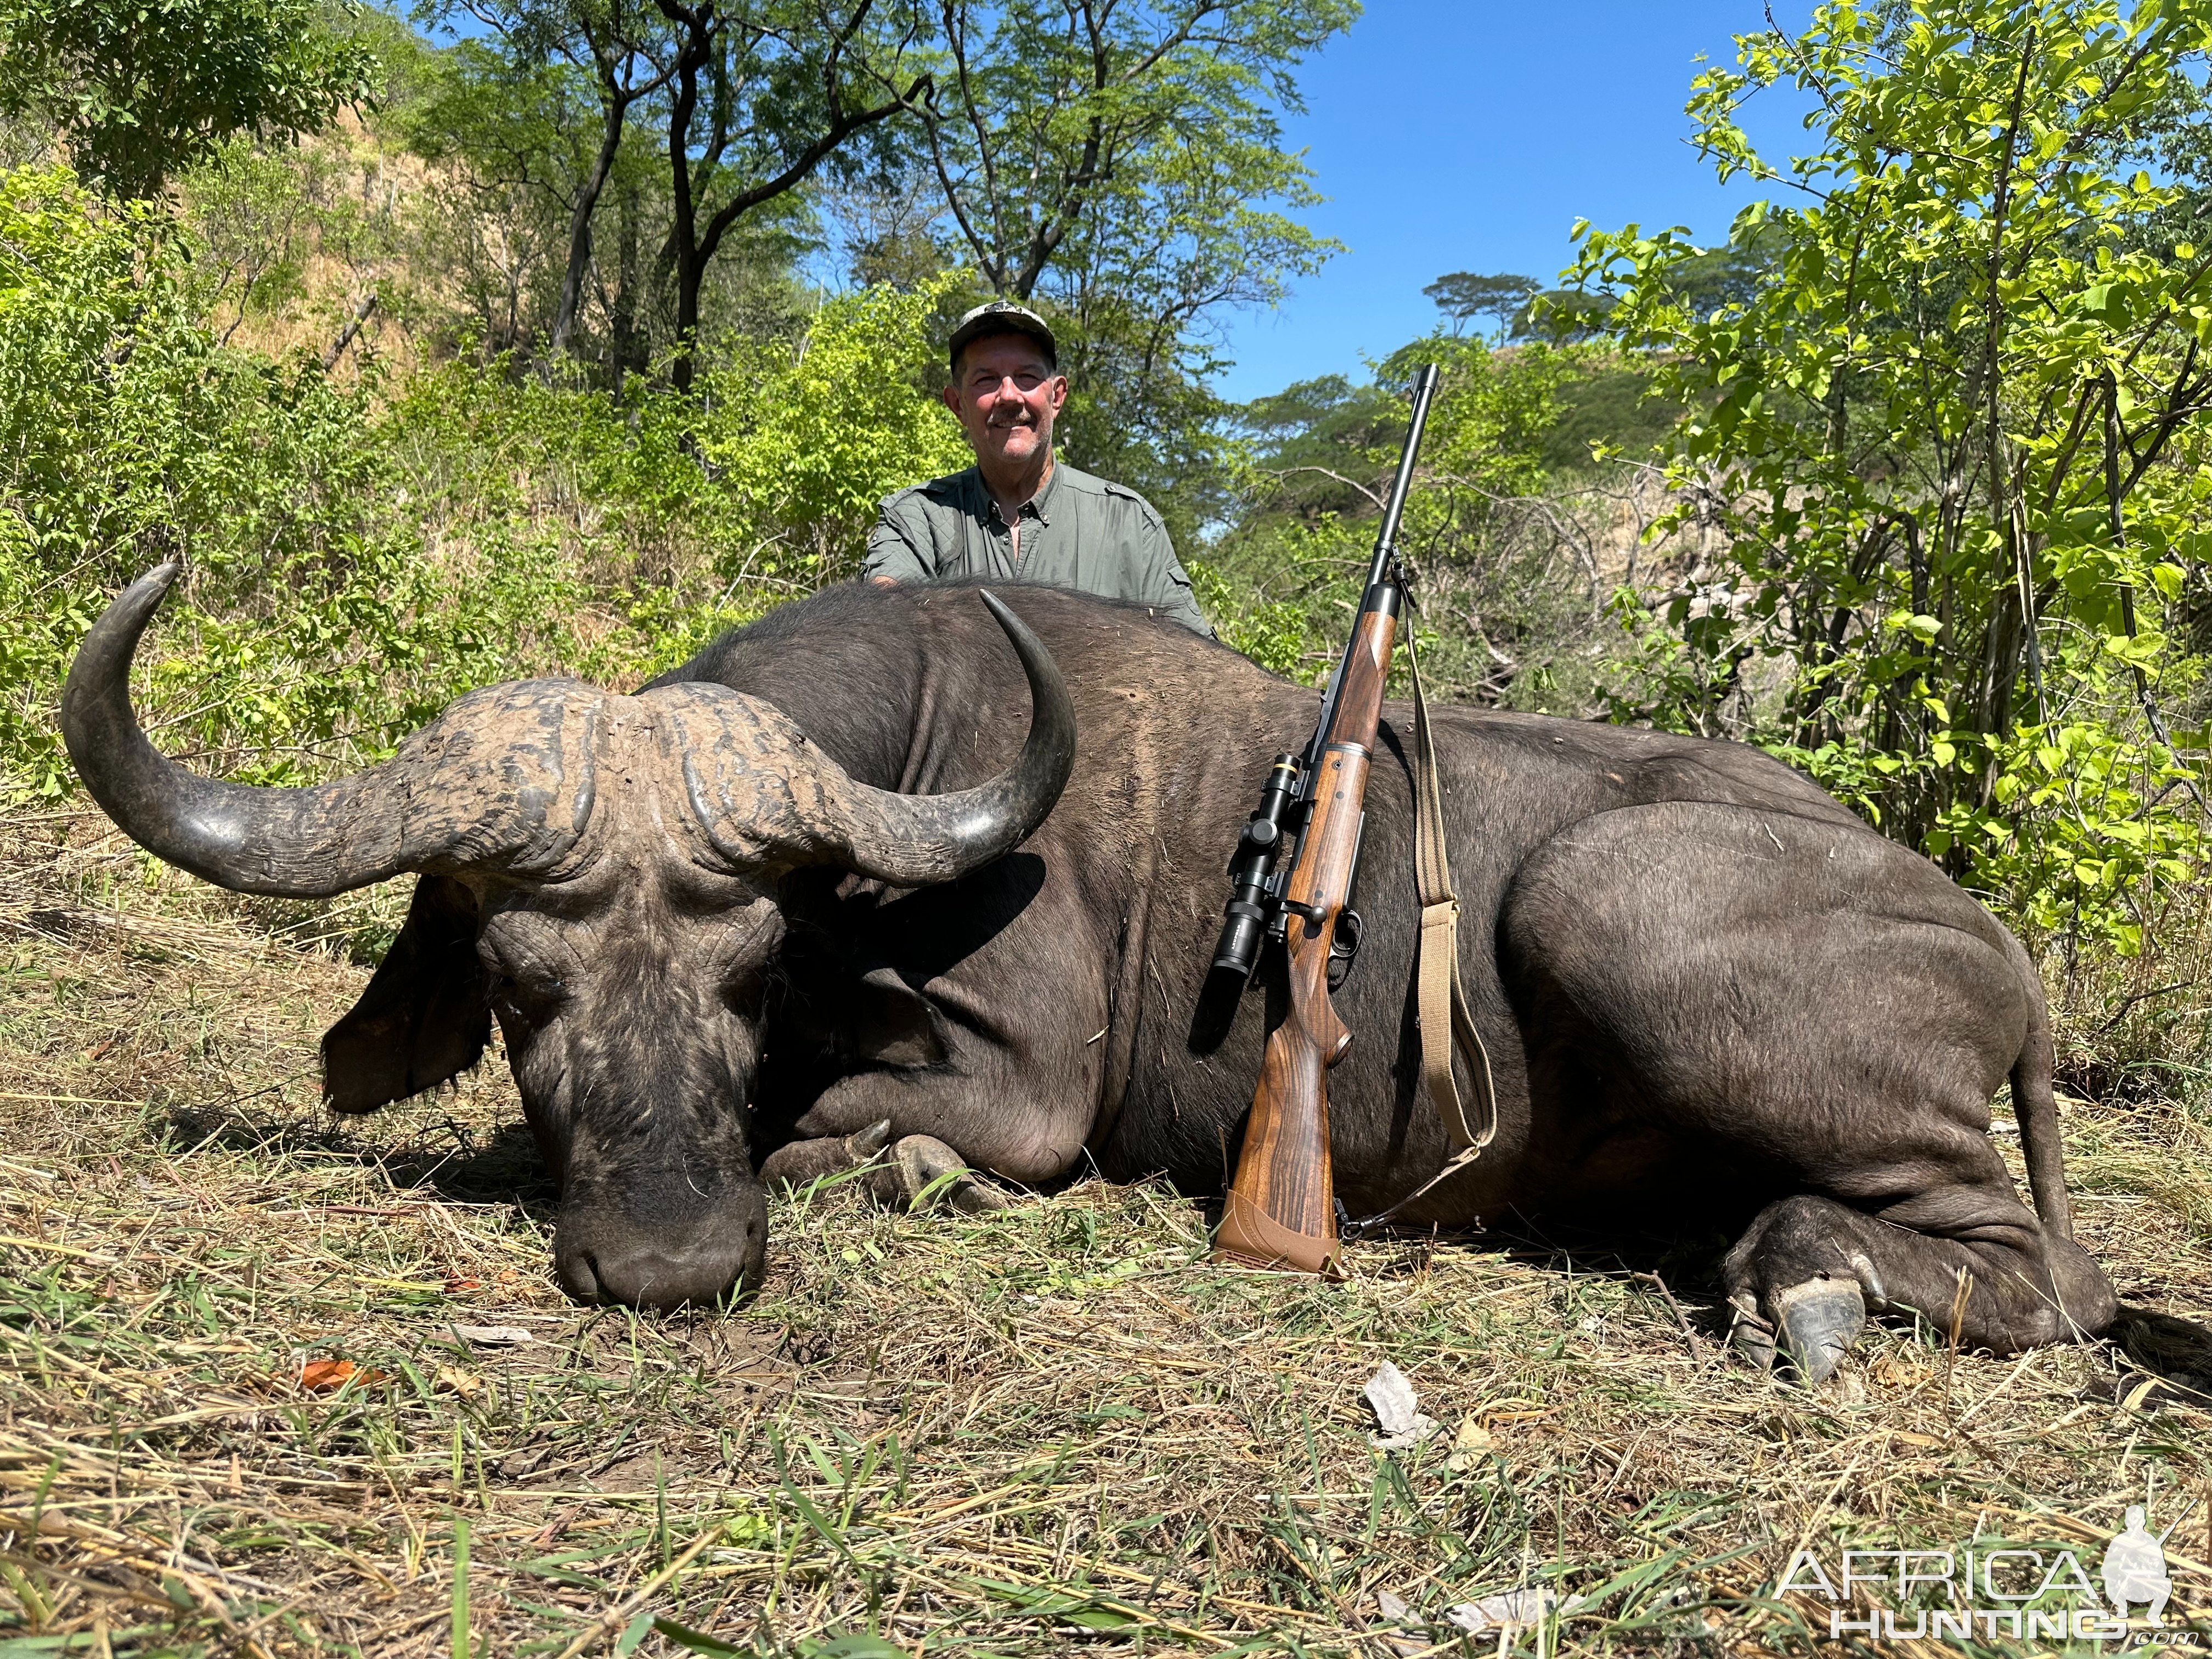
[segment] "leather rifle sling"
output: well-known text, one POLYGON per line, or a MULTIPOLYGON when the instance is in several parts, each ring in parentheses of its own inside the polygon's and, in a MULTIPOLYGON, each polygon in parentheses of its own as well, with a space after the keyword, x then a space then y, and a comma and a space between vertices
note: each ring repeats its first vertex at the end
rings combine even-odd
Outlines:
POLYGON ((1459 908, 1449 868, 1440 781, 1412 626, 1405 635, 1415 714, 1413 790, 1415 807, 1415 872, 1421 920, 1417 962, 1417 1016, 1420 1043, 1422 1089, 1459 1149, 1438 1172, 1389 1209, 1358 1224, 1364 1228, 1379 1224, 1475 1161, 1497 1135, 1498 1115, 1493 1079, 1487 1051, 1466 1006, 1457 962, 1456 933, 1459 908), (1455 1051, 1466 1058, 1481 1121, 1480 1131, 1470 1125, 1455 1074, 1455 1051))

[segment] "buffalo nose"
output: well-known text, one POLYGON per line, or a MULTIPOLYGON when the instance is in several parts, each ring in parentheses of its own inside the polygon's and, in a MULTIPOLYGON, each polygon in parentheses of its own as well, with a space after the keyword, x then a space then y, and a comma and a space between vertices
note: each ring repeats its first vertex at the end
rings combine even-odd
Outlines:
POLYGON ((616 1303, 647 1310, 713 1304, 735 1293, 748 1294, 758 1285, 765 1259, 765 1205, 757 1188, 708 1211, 674 1219, 645 1220, 623 1212, 585 1205, 564 1207, 556 1237, 556 1273, 565 1291, 580 1301, 616 1303))

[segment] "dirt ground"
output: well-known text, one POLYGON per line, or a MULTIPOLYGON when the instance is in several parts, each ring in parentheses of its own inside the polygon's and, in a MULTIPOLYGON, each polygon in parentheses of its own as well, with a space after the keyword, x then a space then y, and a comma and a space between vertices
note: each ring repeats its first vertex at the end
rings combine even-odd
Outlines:
MULTIPOLYGON (((734 1313, 651 1317, 571 1305, 550 1278, 548 1188, 497 1051, 454 1091, 345 1123, 319 1109, 314 1044, 367 977, 348 954, 397 918, 394 890, 316 907, 240 902, 152 867, 77 811, 0 820, 0 1658, 21 1654, 1126 1654, 1788 1653, 1831 1647, 1831 1606, 1794 1558, 1837 1577, 1844 1549, 1972 1551, 1989 1570, 1972 1605, 1996 1609, 2069 1550, 2092 1580, 2129 1504, 2147 1504, 2174 1587, 2161 1643, 2212 1624, 2212 1419, 2084 1345, 2002 1359, 1951 1350, 1940 1332, 1883 1328, 1818 1392, 1731 1362, 1713 1282, 1717 1237, 1626 1255, 1525 1235, 1360 1243, 1337 1287, 1212 1269, 1202 1212, 1166 1189, 1086 1184, 984 1218, 887 1213, 842 1188, 777 1202, 767 1287, 734 1313), (1386 1359, 1401 1368, 1440 1429, 1419 1445, 1378 1451, 1361 1387, 1386 1359)), ((2176 1314, 2211 1313, 2212 1145, 2191 1110, 2154 1101, 2065 1109, 2081 1234, 2131 1299, 2176 1314)), ((1844 1632, 1842 1646, 1883 1653, 2114 1652, 2143 1640, 2058 1640, 1996 1619, 1961 1640, 1844 1632)), ((1844 1620, 1966 1604, 1893 1581, 1839 1604, 1844 1620)), ((2094 1606, 2058 1586, 2036 1607, 2094 1606)))

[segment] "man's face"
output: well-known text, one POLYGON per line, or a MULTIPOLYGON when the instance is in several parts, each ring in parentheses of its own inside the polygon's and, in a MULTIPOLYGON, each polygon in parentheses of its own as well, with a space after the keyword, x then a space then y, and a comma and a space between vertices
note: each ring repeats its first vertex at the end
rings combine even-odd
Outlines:
POLYGON ((1040 348, 1024 336, 1009 333, 988 337, 968 346, 960 356, 956 383, 945 388, 944 401, 957 417, 980 461, 1020 466, 1042 455, 1049 447, 1054 420, 1068 394, 1067 380, 1048 365, 1040 348))

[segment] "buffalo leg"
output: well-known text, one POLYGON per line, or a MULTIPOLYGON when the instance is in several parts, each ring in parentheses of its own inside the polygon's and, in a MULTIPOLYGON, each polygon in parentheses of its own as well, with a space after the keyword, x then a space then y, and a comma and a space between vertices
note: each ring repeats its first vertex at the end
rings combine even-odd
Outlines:
POLYGON ((845 1136, 822 1137, 791 1142, 777 1149, 764 1162, 759 1173, 763 1184, 800 1188, 812 1182, 859 1169, 879 1159, 890 1138, 891 1122, 886 1118, 845 1136))
POLYGON ((1961 1344, 2004 1353, 2101 1331, 2114 1315, 2114 1295, 2103 1273, 2079 1247, 2048 1235, 2006 1186, 1937 1189, 1898 1207, 1924 1212, 1919 1231, 1906 1218, 1877 1218, 1830 1199, 1806 1194, 1782 1200, 1764 1209, 1727 1257, 1723 1279, 1734 1315, 1732 1340, 1753 1362, 1770 1365, 1779 1349, 1809 1382, 1823 1380, 1840 1361, 1870 1313, 1916 1312, 1948 1337, 1955 1319, 1961 1344))
POLYGON ((1538 1118, 1528 1158, 1553 1187, 1587 1204, 1633 1194, 1632 1172, 1655 1146, 1670 1145, 1710 1169, 1717 1192, 1756 1195, 1765 1205, 1727 1260, 1737 1346, 1756 1359, 1785 1352, 1808 1378, 1831 1372, 1870 1313, 1911 1309, 1948 1335, 1955 1304, 1960 1340, 2000 1352, 2104 1333, 2116 1313, 2111 1284, 2069 1237, 2053 1146, 2042 1146, 2051 1225, 2025 1206, 1990 1135, 1990 1101, 2008 1078, 2032 1084, 2048 1036, 2040 984, 2019 944, 1931 865, 1849 823, 1790 811, 1679 800, 1601 813, 1571 825, 1522 866, 1500 928, 1539 1100, 1556 1101, 1538 1118))
MULTIPOLYGON (((1098 1112, 1112 1003, 1100 964, 1079 947, 1096 921, 1080 893, 1035 886, 1046 866, 1027 855, 1000 861, 979 876, 897 897, 872 916, 853 900, 853 911, 793 927, 804 938, 852 928, 860 937, 841 957, 805 966, 789 994, 794 1026, 787 1045, 833 1054, 848 1073, 814 1085, 791 1127, 801 1137, 837 1137, 888 1117, 897 1137, 924 1136, 953 1151, 945 1156, 1013 1182, 1033 1187, 1060 1180, 1081 1156, 1098 1112)), ((946 1158, 919 1148, 910 1164, 945 1164, 946 1158)))

